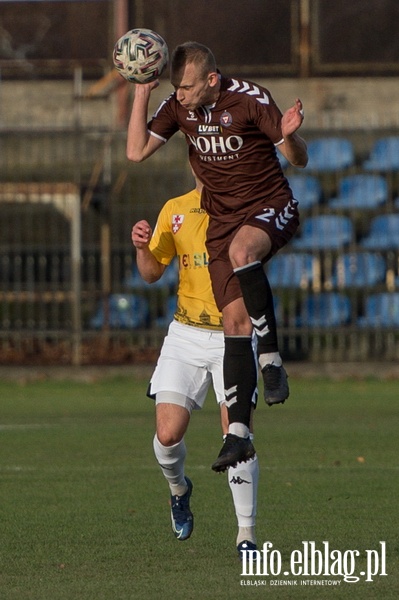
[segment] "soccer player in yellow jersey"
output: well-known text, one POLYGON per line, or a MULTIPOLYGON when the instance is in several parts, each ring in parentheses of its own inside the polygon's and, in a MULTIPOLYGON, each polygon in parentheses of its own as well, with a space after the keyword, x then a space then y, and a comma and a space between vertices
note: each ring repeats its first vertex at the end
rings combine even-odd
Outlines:
MULTIPOLYGON (((155 398, 156 416, 156 432, 153 443, 156 458, 169 485, 171 496, 171 517, 174 534, 181 541, 189 538, 193 529, 193 517, 189 503, 193 487, 191 480, 184 473, 186 449, 184 438, 190 419, 192 410, 201 409, 211 382, 221 409, 221 425, 224 436, 228 431, 228 417, 224 391, 223 372, 224 339, 221 314, 215 305, 208 268, 208 257, 205 245, 208 216, 200 205, 201 184, 196 180, 196 188, 182 196, 169 200, 160 212, 154 232, 146 220, 140 221, 133 226, 131 238, 137 254, 137 265, 142 278, 149 283, 157 281, 176 255, 179 263, 179 284, 177 294, 177 310, 164 341, 158 362, 150 382, 149 396, 155 398)), ((238 523, 238 532, 236 542, 239 556, 243 550, 256 549, 255 526, 256 504, 259 469, 256 453, 250 460, 228 467, 228 478, 238 523)))

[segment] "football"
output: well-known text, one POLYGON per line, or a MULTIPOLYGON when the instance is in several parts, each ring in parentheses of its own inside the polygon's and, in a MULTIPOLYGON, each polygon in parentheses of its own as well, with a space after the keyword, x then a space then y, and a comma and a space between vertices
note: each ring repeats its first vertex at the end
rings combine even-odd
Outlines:
POLYGON ((125 34, 116 42, 113 53, 113 61, 116 69, 127 81, 140 84, 149 83, 159 78, 166 67, 168 63, 169 56, 167 44, 161 36, 152 30, 137 28, 129 31, 125 34))

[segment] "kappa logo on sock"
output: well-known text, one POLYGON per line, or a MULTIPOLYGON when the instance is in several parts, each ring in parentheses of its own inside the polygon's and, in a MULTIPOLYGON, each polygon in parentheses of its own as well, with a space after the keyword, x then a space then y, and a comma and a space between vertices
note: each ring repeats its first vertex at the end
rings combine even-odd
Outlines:
POLYGON ((230 481, 232 484, 236 484, 240 485, 244 483, 249 484, 252 482, 243 479, 239 476, 237 477, 235 476, 234 475, 230 481))

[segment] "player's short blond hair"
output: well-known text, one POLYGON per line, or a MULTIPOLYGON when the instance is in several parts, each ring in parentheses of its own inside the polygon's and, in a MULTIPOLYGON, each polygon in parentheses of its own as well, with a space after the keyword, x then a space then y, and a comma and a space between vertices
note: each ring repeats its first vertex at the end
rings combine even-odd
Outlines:
POLYGON ((211 73, 216 72, 217 69, 215 57, 210 49, 204 45, 196 42, 189 41, 177 46, 172 53, 171 66, 172 72, 178 73, 186 64, 191 63, 199 66, 202 77, 205 78, 211 73))

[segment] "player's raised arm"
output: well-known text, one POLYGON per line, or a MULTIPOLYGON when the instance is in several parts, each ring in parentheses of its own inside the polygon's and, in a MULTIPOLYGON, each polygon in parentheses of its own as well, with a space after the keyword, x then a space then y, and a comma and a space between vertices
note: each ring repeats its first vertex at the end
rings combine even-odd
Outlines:
POLYGON ((151 91, 160 84, 157 80, 147 84, 136 84, 134 98, 130 120, 128 125, 126 154, 128 159, 134 162, 141 162, 150 156, 162 145, 162 141, 150 134, 147 127, 147 122, 148 108, 151 91))
POLYGON ((136 250, 136 254, 137 266, 141 276, 147 283, 153 283, 161 277, 166 267, 166 266, 158 262, 148 247, 152 234, 152 230, 147 221, 143 220, 138 222, 132 227, 131 238, 136 250))
POLYGON ((304 113, 302 103, 299 99, 296 99, 295 104, 283 114, 282 121, 281 123, 284 142, 278 146, 281 152, 293 166, 300 167, 306 167, 308 161, 307 148, 305 141, 298 135, 297 130, 301 127, 304 117, 304 113))

